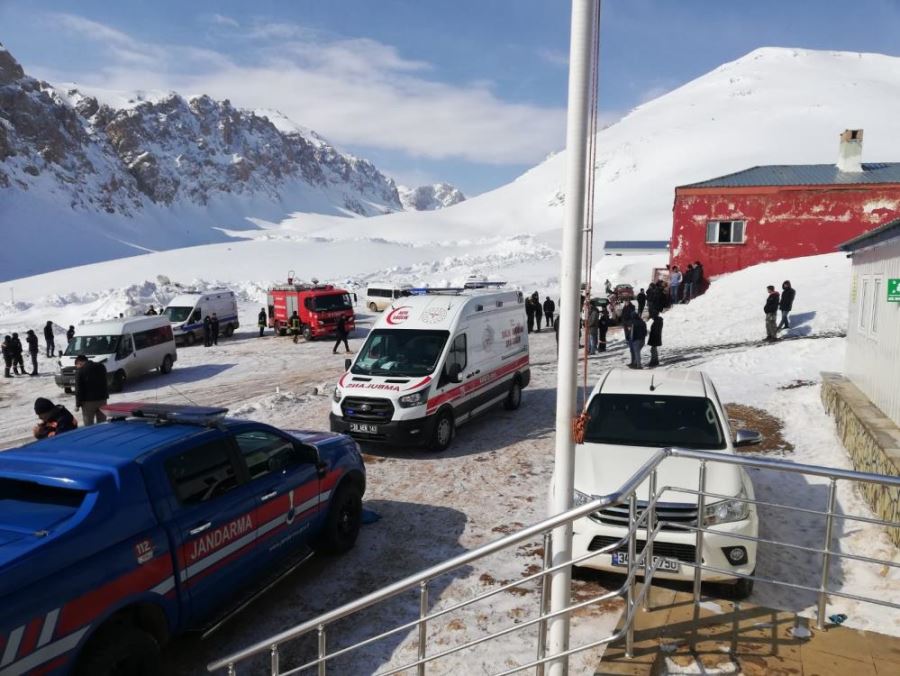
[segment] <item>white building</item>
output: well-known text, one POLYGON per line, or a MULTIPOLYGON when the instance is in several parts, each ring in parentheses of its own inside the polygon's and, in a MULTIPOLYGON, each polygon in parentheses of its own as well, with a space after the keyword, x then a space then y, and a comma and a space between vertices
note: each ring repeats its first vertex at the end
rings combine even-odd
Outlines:
POLYGON ((900 218, 844 243, 839 247, 852 256, 852 272, 848 329, 848 341, 845 374, 887 417, 900 427, 900 218))

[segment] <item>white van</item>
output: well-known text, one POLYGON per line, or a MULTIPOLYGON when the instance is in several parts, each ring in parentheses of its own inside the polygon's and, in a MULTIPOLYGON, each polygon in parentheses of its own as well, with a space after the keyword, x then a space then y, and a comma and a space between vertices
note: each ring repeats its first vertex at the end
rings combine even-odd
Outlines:
POLYGON ((239 326, 237 303, 234 292, 226 289, 219 289, 202 293, 187 293, 174 297, 163 312, 171 324, 176 341, 180 344, 191 345, 198 340, 203 338, 203 319, 216 313, 220 326, 220 332, 226 337, 230 337, 239 326))
POLYGON ((83 354, 92 360, 104 364, 111 389, 120 392, 126 381, 156 369, 163 374, 170 372, 177 358, 176 346, 171 326, 165 315, 156 316, 136 317, 81 325, 58 361, 60 371, 55 377, 56 384, 68 392, 73 391, 75 380, 75 357, 83 354))
POLYGON ((529 350, 522 293, 518 291, 454 291, 443 294, 431 289, 428 294, 399 299, 376 322, 365 343, 336 386, 330 416, 331 430, 349 434, 361 441, 382 441, 398 444, 424 445, 438 451, 446 449, 452 441, 456 426, 502 402, 510 410, 519 408, 522 390, 530 381, 529 350))
POLYGON ((372 312, 379 312, 384 310, 388 307, 396 300, 409 296, 413 286, 406 284, 379 283, 369 283, 366 292, 366 305, 372 312))

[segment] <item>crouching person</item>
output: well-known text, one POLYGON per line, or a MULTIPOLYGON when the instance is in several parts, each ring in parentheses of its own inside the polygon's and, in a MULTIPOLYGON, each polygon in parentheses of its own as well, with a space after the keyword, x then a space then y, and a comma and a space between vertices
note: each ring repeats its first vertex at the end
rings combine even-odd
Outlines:
POLYGON ((35 400, 34 407, 35 413, 41 421, 32 428, 35 439, 42 439, 52 437, 77 428, 77 423, 73 415, 63 405, 55 405, 48 399, 40 397, 35 400))

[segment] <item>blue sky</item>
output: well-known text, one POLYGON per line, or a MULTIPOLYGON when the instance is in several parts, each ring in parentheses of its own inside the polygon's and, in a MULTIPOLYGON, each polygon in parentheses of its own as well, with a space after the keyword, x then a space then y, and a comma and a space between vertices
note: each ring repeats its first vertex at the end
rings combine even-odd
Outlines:
MULTIPOLYGON (((277 108, 297 122, 317 130, 340 147, 370 159, 401 182, 413 184, 446 179, 471 195, 504 184, 563 145, 567 78, 569 3, 562 0, 315 0, 275 1, 73 0, 0 0, 0 39, 33 75, 50 80, 113 89, 177 90, 185 94, 207 93, 244 107, 277 108)), ((612 122, 635 106, 759 47, 779 46, 900 54, 900 0, 723 2, 711 0, 605 0, 602 14, 600 90, 603 121, 612 122)))

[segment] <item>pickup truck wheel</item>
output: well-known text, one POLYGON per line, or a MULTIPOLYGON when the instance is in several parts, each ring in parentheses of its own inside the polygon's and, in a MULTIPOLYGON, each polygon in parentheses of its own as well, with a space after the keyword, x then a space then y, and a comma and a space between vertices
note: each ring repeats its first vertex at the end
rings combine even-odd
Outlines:
POLYGON ((436 420, 429 445, 429 450, 436 452, 444 452, 450 445, 455 435, 455 425, 453 415, 449 409, 446 409, 439 413, 436 420))
POLYGON ((88 645, 75 671, 76 676, 157 676, 161 673, 160 654, 160 647, 155 638, 148 633, 127 624, 114 626, 100 632, 88 645))
POLYGON ((362 496, 359 488, 354 484, 347 483, 341 486, 334 497, 327 516, 320 544, 320 550, 330 554, 339 554, 347 551, 353 547, 357 538, 362 522, 362 496))
POLYGON ((122 370, 118 370, 114 375, 112 381, 112 390, 115 392, 121 392, 123 389, 127 378, 126 373, 122 370))
POLYGON ((171 355, 166 355, 160 367, 160 374, 166 374, 170 373, 173 367, 173 361, 171 355))
POLYGON ((521 404, 522 390, 521 386, 517 378, 513 380, 507 396, 503 403, 504 408, 511 411, 519 408, 521 404))

